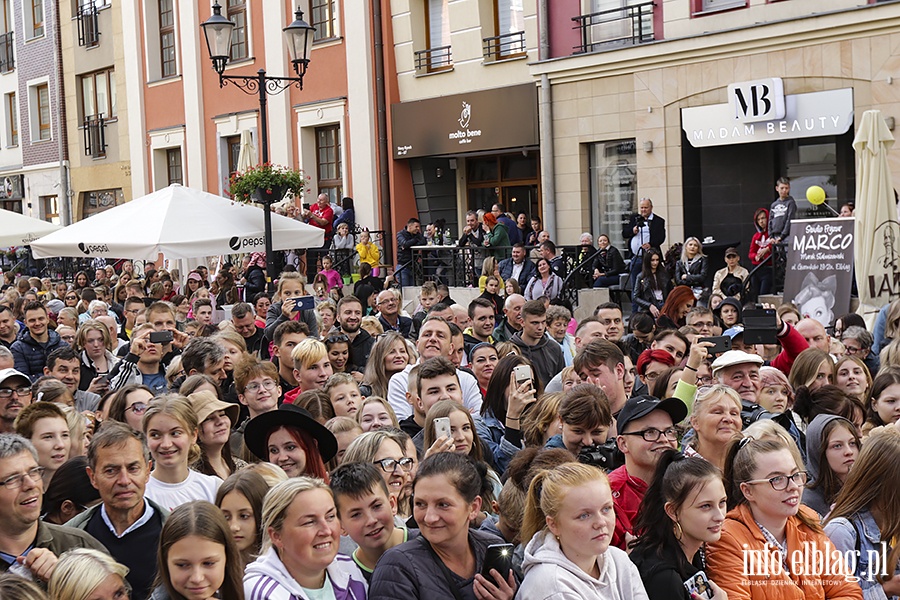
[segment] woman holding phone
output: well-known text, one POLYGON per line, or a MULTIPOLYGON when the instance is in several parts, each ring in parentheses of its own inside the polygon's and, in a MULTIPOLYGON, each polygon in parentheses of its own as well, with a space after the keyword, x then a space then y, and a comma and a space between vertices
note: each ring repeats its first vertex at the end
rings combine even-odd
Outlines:
POLYGON ((431 600, 450 598, 462 600, 512 600, 518 587, 512 569, 505 580, 495 568, 490 571, 490 580, 481 574, 489 545, 503 543, 499 537, 468 527, 481 511, 480 489, 482 485, 476 467, 468 457, 442 451, 426 459, 419 466, 414 483, 414 517, 421 530, 421 537, 391 548, 383 555, 373 573, 368 596, 369 600, 431 600))

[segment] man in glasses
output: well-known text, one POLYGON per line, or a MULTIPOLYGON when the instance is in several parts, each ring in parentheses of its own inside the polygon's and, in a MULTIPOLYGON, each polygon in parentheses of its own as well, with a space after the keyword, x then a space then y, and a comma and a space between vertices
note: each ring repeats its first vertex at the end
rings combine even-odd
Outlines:
POLYGON ((377 298, 376 306, 379 311, 379 321, 386 332, 391 330, 400 332, 405 337, 409 339, 413 320, 400 314, 401 305, 399 300, 392 290, 385 290, 380 292, 377 298))
POLYGON ((43 492, 42 470, 37 461, 37 452, 33 445, 23 437, 12 434, 0 434, 0 572, 11 572, 36 581, 44 587, 52 574, 59 556, 64 552, 73 548, 89 548, 106 552, 102 544, 85 532, 72 528, 43 522, 40 518, 43 492))
POLYGON ((143 495, 150 473, 149 452, 145 439, 126 424, 110 421, 93 438, 89 447, 87 472, 92 485, 99 491, 101 503, 83 512, 68 522, 67 526, 85 531, 104 544, 113 558, 130 569, 126 578, 133 589, 131 599, 142 600, 150 596, 157 569, 157 542, 169 511, 143 495))
POLYGON ((687 406, 677 398, 660 399, 647 395, 630 398, 617 417, 618 435, 615 442, 625 458, 625 464, 609 473, 609 478, 615 509, 616 525, 611 544, 623 549, 633 532, 632 524, 654 473, 660 455, 666 450, 677 448, 677 432, 674 426, 686 418, 688 411, 687 406))
POLYGON ((27 376, 13 368, 7 368, 0 371, 0 433, 15 433, 14 423, 23 408, 31 404, 32 400, 31 382, 27 376))
POLYGON ((11 309, 4 305, 0 305, 0 345, 9 349, 16 340, 20 330, 20 326, 16 320, 11 309))

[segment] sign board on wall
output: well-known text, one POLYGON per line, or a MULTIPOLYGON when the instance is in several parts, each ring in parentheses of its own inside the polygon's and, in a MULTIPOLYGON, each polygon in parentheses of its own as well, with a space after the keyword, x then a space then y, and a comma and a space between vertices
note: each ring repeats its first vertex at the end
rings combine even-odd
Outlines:
POLYGON ((782 78, 771 78, 761 80, 732 84, 728 86, 729 102, 732 106, 735 120, 742 122, 762 122, 785 118, 785 102, 782 78))
POLYGON ((784 96, 784 111, 781 117, 770 117, 778 114, 776 89, 767 91, 760 86, 760 81, 729 86, 730 103, 686 108, 681 109, 683 130, 690 144, 695 147, 704 147, 813 137, 843 135, 853 126, 853 90, 850 88, 784 96), (745 118, 742 102, 746 103, 747 110, 745 118), (772 104, 768 111, 766 100, 772 104), (753 107, 755 93, 756 108, 753 107))
POLYGON ((849 312, 852 268, 854 263, 855 222, 853 218, 824 218, 826 219, 792 220, 790 236, 787 241, 788 249, 783 300, 793 302, 804 317, 808 316, 821 322, 825 327, 829 327, 836 316, 849 312))
POLYGON ((537 146, 539 142, 537 94, 534 84, 514 86, 441 97, 392 105, 392 153, 395 159, 447 155, 489 150, 512 149, 537 146))

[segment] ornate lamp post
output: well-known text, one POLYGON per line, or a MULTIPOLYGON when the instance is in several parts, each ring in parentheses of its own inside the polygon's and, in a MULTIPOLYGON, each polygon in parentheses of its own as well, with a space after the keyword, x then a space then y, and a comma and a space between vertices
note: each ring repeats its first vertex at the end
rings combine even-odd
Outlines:
MULTIPOLYGON (((201 25, 204 34, 213 68, 219 76, 220 88, 230 83, 245 93, 258 95, 259 104, 262 160, 264 164, 269 162, 267 107, 267 95, 280 93, 293 85, 303 90, 303 78, 308 67, 315 29, 303 20, 303 12, 298 8, 295 12, 295 20, 284 29, 288 54, 297 77, 267 77, 265 69, 260 68, 255 76, 225 75, 224 70, 231 56, 232 34, 236 24, 220 14, 222 9, 218 1, 212 6, 213 14, 201 25)), ((264 207, 267 292, 274 293, 274 281, 276 277, 272 244, 271 215, 271 204, 282 198, 275 198, 276 194, 267 194, 264 189, 259 195, 264 207)))

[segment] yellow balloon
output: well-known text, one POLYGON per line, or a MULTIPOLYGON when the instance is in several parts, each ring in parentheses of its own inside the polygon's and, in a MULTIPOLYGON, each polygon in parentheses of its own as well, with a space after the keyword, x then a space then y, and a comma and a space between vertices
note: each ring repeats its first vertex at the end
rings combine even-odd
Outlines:
POLYGON ((811 186, 807 189, 806 194, 807 200, 814 205, 819 205, 823 204, 826 198, 826 194, 823 188, 819 186, 811 186))

